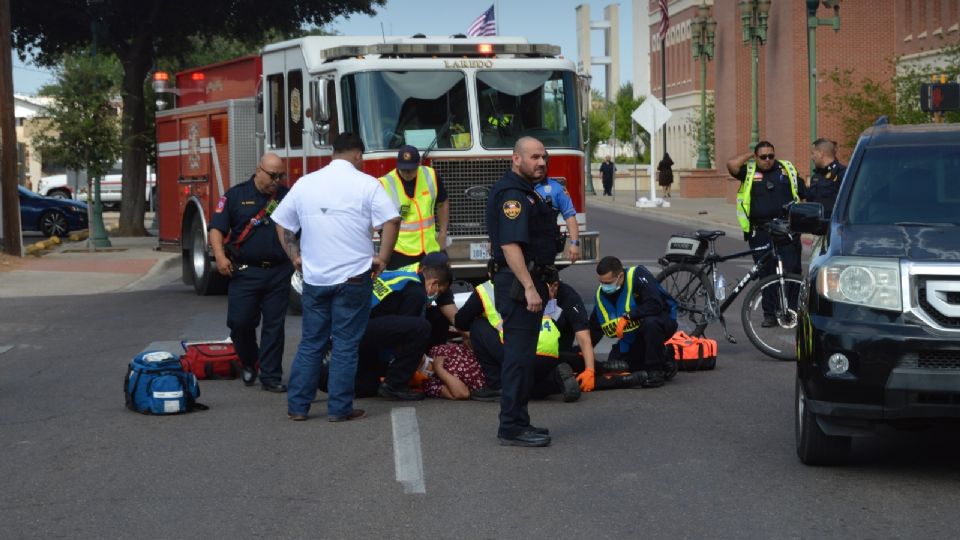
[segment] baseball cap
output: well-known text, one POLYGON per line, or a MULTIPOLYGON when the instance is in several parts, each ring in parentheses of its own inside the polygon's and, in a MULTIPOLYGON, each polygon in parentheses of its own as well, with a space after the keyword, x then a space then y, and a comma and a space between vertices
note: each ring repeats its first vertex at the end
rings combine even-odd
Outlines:
POLYGON ((420 155, 418 149, 411 145, 406 145, 401 147, 398 153, 397 160, 397 169, 416 169, 420 164, 420 155))

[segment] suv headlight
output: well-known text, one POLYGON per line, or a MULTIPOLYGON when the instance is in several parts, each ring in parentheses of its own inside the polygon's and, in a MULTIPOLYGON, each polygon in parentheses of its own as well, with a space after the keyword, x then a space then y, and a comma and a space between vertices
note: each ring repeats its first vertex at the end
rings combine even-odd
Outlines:
POLYGON ((887 310, 902 311, 900 284, 900 265, 898 259, 851 257, 835 257, 828 260, 820 269, 817 281, 817 288, 820 295, 833 301, 887 310))

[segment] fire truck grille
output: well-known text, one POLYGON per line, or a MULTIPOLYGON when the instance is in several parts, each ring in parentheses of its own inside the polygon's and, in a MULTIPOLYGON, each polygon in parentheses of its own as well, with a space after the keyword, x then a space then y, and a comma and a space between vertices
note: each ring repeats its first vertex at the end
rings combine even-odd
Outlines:
POLYGON ((433 160, 431 164, 444 184, 447 192, 450 206, 450 236, 471 235, 487 235, 485 213, 489 190, 511 165, 510 159, 488 159, 486 160, 433 160))

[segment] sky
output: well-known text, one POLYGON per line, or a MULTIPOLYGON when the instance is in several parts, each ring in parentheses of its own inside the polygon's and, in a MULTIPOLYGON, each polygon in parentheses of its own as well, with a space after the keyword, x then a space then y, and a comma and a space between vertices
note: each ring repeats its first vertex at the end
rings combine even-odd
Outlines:
MULTIPOLYGON (((418 33, 447 36, 457 33, 465 33, 470 24, 494 2, 497 7, 498 34, 506 36, 523 36, 533 43, 547 43, 561 46, 561 54, 577 62, 576 31, 576 5, 589 4, 591 19, 597 20, 602 17, 604 7, 615 2, 610 0, 597 1, 575 0, 552 0, 548 2, 536 2, 511 0, 388 0, 373 17, 362 15, 335 19, 328 27, 344 35, 380 35, 382 22, 384 32, 388 35, 412 35, 418 33)), ((15 93, 33 95, 43 85, 54 81, 49 71, 21 61, 14 51, 13 70, 15 93)), ((620 79, 622 84, 632 80, 632 1, 620 1, 620 79)), ((601 56, 603 52, 603 31, 592 31, 592 56, 601 56)), ((592 86, 604 92, 604 78, 602 66, 594 68, 592 86)))

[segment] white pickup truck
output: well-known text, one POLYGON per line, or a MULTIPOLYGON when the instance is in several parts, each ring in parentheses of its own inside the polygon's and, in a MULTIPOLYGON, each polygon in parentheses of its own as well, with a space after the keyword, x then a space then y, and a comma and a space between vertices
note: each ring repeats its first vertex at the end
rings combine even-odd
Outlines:
MULTIPOLYGON (((87 201, 87 180, 85 171, 47 176, 41 178, 37 186, 37 191, 40 195, 64 199, 75 199, 83 201, 87 201)), ((122 164, 118 163, 101 179, 101 200, 105 207, 119 208, 122 198, 122 164)), ((147 209, 155 210, 154 199, 156 192, 156 178, 154 169, 148 166, 146 194, 147 209)))

